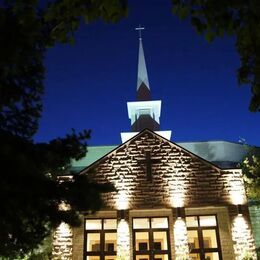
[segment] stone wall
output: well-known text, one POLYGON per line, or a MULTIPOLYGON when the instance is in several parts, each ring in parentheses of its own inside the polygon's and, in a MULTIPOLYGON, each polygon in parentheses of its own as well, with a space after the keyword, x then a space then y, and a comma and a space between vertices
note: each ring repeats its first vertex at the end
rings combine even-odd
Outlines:
MULTIPOLYGON (((156 209, 172 212, 170 208, 182 207, 188 212, 192 212, 189 208, 201 209, 197 214, 207 214, 209 208, 215 207, 215 211, 218 216, 223 255, 223 259, 229 260, 234 259, 240 259, 246 250, 256 259, 254 253, 254 243, 251 231, 251 226, 248 218, 247 201, 241 171, 239 170, 222 170, 171 142, 159 136, 148 130, 145 130, 86 169, 82 174, 87 174, 95 181, 101 183, 109 182, 114 184, 117 192, 106 194, 103 197, 105 204, 104 210, 117 210, 128 209, 131 215, 135 210, 142 211, 149 210, 150 214, 156 209), (240 231, 237 219, 238 214, 236 205, 243 205, 243 214, 242 219, 246 223, 240 231), (146 162, 148 151, 151 157, 152 162, 149 168, 146 162), (241 234, 247 238, 242 240, 241 234), (148 173, 152 175, 152 179, 148 175, 148 173)), ((74 229, 73 259, 82 259, 83 249, 84 226, 80 229, 74 229)), ((176 219, 172 219, 172 229, 170 235, 172 239, 172 249, 173 259, 175 254, 181 256, 186 254, 185 236, 179 240, 175 240, 174 236, 176 219)), ((182 225, 181 229, 185 230, 185 226, 182 225)), ((210 215, 214 212, 211 208, 210 215)), ((124 240, 121 244, 125 244, 124 240)))
POLYGON ((223 171, 213 165, 194 155, 173 143, 149 131, 145 131, 138 136, 127 142, 117 149, 84 171, 83 174, 89 174, 95 181, 102 182, 109 182, 113 183, 118 191, 111 194, 106 194, 104 198, 107 207, 113 209, 133 209, 167 207, 183 207, 209 205, 226 205, 235 203, 231 198, 239 198, 238 204, 244 204, 246 200, 243 183, 240 170, 223 171), (149 151, 153 160, 157 160, 152 165, 152 181, 147 180, 145 157, 146 151, 149 151))
POLYGON ((73 260, 81 260, 83 259, 84 237, 84 217, 82 214, 81 219, 81 226, 77 227, 73 229, 73 245, 72 250, 73 256, 73 260))
POLYGON ((52 259, 55 260, 71 260, 72 258, 73 235, 72 230, 69 225, 65 223, 61 223, 59 227, 55 230, 53 237, 53 242, 52 259))

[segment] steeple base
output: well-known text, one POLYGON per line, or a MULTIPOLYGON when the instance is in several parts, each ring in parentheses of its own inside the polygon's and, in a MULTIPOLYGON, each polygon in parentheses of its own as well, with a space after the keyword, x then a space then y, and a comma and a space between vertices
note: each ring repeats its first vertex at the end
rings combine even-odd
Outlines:
MULTIPOLYGON (((123 143, 127 141, 139 133, 140 132, 123 132, 121 133, 121 137, 122 143, 123 143)), ((168 130, 164 131, 155 131, 155 133, 163 137, 168 140, 172 139, 171 138, 171 134, 172 132, 171 130, 168 130)))

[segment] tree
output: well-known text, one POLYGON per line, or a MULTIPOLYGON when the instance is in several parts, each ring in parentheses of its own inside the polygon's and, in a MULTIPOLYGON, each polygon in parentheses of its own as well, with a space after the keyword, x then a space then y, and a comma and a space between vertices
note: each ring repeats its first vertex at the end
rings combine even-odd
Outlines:
POLYGON ((203 34, 208 41, 212 41, 216 37, 222 37, 226 34, 235 37, 236 41, 235 46, 240 58, 241 65, 237 72, 237 79, 240 84, 249 84, 251 87, 252 96, 249 108, 252 112, 260 111, 260 2, 257 0, 204 0, 172 0, 173 6, 173 12, 183 19, 190 16, 191 23, 199 34, 203 34))
POLYGON ((1 255, 7 256, 15 258, 17 253, 24 254, 39 244, 50 232, 54 228, 63 221, 74 226, 79 224, 78 212, 83 210, 92 211, 96 211, 102 206, 101 193, 106 192, 113 191, 112 185, 108 184, 96 184, 91 182, 86 176, 80 175, 75 175, 67 181, 61 181, 54 175, 59 174, 64 175, 70 166, 70 158, 79 158, 85 154, 85 147, 79 143, 89 137, 89 132, 78 135, 73 133, 64 138, 59 138, 47 143, 42 143, 36 144, 6 132, 0 132, 1 145, 0 156, 2 169, 6 169, 2 173, 0 181, 1 214, 0 217, 0 249, 1 255), (63 210, 59 208, 62 203, 70 206, 69 210, 63 210))
POLYGON ((72 225, 79 224, 78 212, 82 210, 91 212, 97 210, 102 206, 101 193, 115 190, 109 183, 99 184, 93 183, 85 176, 75 175, 67 181, 62 181, 56 176, 66 174, 70 167, 71 159, 79 159, 87 154, 86 141, 90 136, 90 131, 85 131, 77 134, 74 130, 64 138, 58 138, 47 143, 37 143, 33 142, 33 136, 37 131, 42 108, 42 96, 44 92, 43 80, 45 75, 44 57, 48 49, 52 47, 57 43, 65 43, 72 42, 74 33, 78 28, 83 19, 88 22, 98 19, 102 19, 106 21, 117 21, 126 14, 125 0, 76 0, 72 1, 62 0, 51 1, 46 6, 36 0, 5 0, 0 3, 0 68, 0 149, 1 167, 0 190, 1 209, 0 224, 0 255, 14 259, 29 252, 38 245, 50 232, 54 228, 63 221, 72 225), (70 205, 69 210, 62 210, 60 206, 61 202, 70 205))
POLYGON ((252 152, 254 153, 248 157, 241 163, 241 167, 244 175, 244 179, 246 187, 248 197, 252 200, 258 202, 260 201, 260 154, 256 152, 257 153, 252 152))
POLYGON ((63 0, 58 0, 50 2, 47 6, 39 7, 38 0, 5 0, 3 4, 0 4, 0 33, 1 37, 0 46, 0 128, 8 131, 25 138, 30 138, 36 133, 37 129, 42 107, 42 96, 44 91, 43 82, 45 71, 43 63, 44 57, 48 48, 52 47, 57 43, 67 43, 73 41, 73 34, 78 28, 83 18, 88 23, 94 20, 100 19, 116 22, 126 14, 125 0, 75 0, 71 1, 63 0))

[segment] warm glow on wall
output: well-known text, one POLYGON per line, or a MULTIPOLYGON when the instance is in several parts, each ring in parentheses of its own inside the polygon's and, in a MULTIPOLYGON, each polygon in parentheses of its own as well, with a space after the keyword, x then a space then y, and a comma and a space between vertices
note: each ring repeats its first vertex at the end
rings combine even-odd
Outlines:
POLYGON ((58 230, 60 236, 63 237, 65 237, 71 234, 71 229, 69 225, 63 222, 62 222, 57 229, 57 232, 58 230))
POLYGON ((229 191, 230 195, 231 203, 235 205, 241 205, 245 204, 247 200, 246 195, 243 179, 242 174, 242 172, 238 170, 235 170, 228 178, 228 182, 230 186, 230 190, 229 191))
POLYGON ((184 219, 179 218, 175 221, 174 226, 174 235, 175 253, 175 259, 177 260, 188 259, 189 251, 188 243, 187 230, 186 225, 184 219))
POLYGON ((56 259, 63 260, 72 259, 72 242, 73 244, 72 237, 72 231, 71 227, 67 224, 63 222, 62 222, 55 231, 53 237, 53 244, 52 259, 56 259))
POLYGON ((127 221, 122 219, 118 222, 117 234, 118 238, 117 239, 117 255, 119 259, 129 260, 130 258, 130 238, 129 225, 127 221))
POLYGON ((116 196, 116 204, 117 210, 123 210, 128 209, 129 205, 129 195, 128 195, 126 190, 124 189, 120 189, 122 190, 119 190, 117 195, 116 196))
POLYGON ((236 260, 241 260, 245 258, 243 257, 249 256, 256 260, 257 258, 255 252, 254 242, 253 239, 252 234, 249 227, 247 222, 244 217, 245 216, 241 216, 237 215, 233 220, 232 227, 232 238, 234 242, 234 250, 236 258, 236 260))
POLYGON ((170 206, 173 207, 177 208, 178 207, 184 207, 185 197, 186 183, 185 185, 184 180, 179 180, 176 178, 168 182, 169 183, 170 197, 170 206))

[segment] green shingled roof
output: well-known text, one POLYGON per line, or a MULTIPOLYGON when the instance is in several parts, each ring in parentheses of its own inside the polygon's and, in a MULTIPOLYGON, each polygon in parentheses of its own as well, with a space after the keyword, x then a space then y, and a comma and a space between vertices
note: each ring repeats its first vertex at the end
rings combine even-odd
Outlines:
MULTIPOLYGON (((223 168, 229 168, 236 167, 238 163, 242 161, 248 152, 249 147, 242 144, 238 143, 223 141, 207 141, 203 142, 180 142, 176 144, 186 149, 208 161, 213 163, 223 168)), ((108 146, 89 146, 87 155, 79 161, 72 161, 72 172, 78 172, 90 165, 107 154, 119 146, 117 145, 112 145, 108 146)), ((257 149, 260 150, 260 148, 257 149)))
POLYGON ((73 160, 72 165, 72 171, 77 172, 81 170, 95 162, 95 161, 99 159, 117 147, 117 145, 113 145, 111 146, 89 146, 88 149, 87 155, 83 158, 77 161, 75 160, 73 160))

